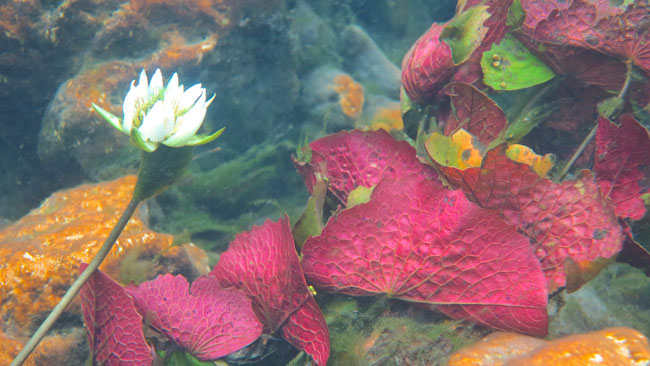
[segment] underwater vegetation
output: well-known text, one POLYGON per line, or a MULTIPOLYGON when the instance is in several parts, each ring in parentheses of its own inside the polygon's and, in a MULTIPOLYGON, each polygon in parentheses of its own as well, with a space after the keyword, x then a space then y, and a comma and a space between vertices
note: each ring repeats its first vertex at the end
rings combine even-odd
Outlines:
MULTIPOLYGON (((362 80, 361 75, 332 68, 313 71, 313 79, 325 80, 320 86, 345 121, 359 129, 335 132, 302 144, 291 159, 310 196, 303 213, 292 221, 287 214, 237 233, 210 271, 203 254, 200 266, 143 266, 142 277, 122 268, 136 248, 159 261, 174 256, 171 236, 150 232, 134 214, 139 203, 168 189, 192 160, 192 147, 219 138, 222 129, 207 135, 198 134, 212 100, 200 83, 185 91, 174 74, 165 88, 160 71, 149 81, 144 71, 124 99, 123 119, 102 108, 115 109, 114 101, 98 92, 83 100, 142 151, 139 176, 53 196, 36 213, 0 230, 0 248, 11 260, 0 266, 3 304, 13 305, 3 317, 18 325, 6 335, 10 358, 32 326, 26 302, 39 314, 56 303, 77 272, 89 279, 80 288, 82 316, 93 365, 358 365, 420 364, 425 365, 535 365, 650 364, 648 337, 631 328, 619 327, 545 340, 564 305, 559 299, 586 286, 608 266, 624 261, 650 274, 650 257, 647 244, 650 197, 650 93, 649 4, 638 2, 507 0, 459 1, 454 18, 444 23, 433 23, 404 56, 401 71, 401 105, 371 101, 378 86, 362 80), (99 272, 93 254, 104 237, 109 260, 99 272), (34 266, 36 255, 53 257, 56 269, 34 266), (40 271, 39 290, 21 288, 40 271), (66 255, 47 254, 68 244, 76 250, 66 255), (65 201, 82 191, 81 208, 65 201), (17 242, 31 245, 22 252, 8 246, 17 242), (61 211, 68 208, 82 211, 77 217, 61 211), (473 347, 458 349, 492 332, 473 347)), ((194 187, 176 191, 168 200, 185 200, 188 207, 207 205, 213 210, 244 205, 248 195, 237 183, 262 190, 273 169, 254 171, 245 161, 269 162, 288 150, 287 143, 278 148, 250 148, 247 153, 194 179, 194 187), (216 183, 229 185, 220 193, 209 192, 216 183)), ((156 7, 146 1, 130 1, 108 20, 106 34, 135 26, 139 10, 156 7)), ((202 21, 231 32, 229 2, 220 2, 220 12, 200 0, 186 11, 203 15, 202 21)), ((31 359, 43 360, 45 349, 58 341, 71 349, 78 333, 66 339, 47 338, 31 359)), ((209 207, 196 227, 215 230, 209 207)), ((210 37, 191 57, 200 59, 215 46, 210 37)), ((343 30, 352 38, 365 36, 360 27, 350 26, 343 30)), ((378 51, 375 44, 364 41, 364 50, 378 51)), ((124 68, 133 72, 144 58, 124 68)))

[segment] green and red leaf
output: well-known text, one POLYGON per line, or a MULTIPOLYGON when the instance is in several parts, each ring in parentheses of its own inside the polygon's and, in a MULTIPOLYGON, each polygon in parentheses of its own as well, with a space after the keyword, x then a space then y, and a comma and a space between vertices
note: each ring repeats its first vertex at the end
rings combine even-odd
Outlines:
MULTIPOLYGON (((609 203, 601 194, 598 186, 591 174, 587 172, 577 179, 558 183, 542 177, 527 165, 510 160, 506 155, 503 145, 487 152, 483 159, 480 167, 471 167, 463 170, 438 163, 447 180, 454 186, 462 189, 472 201, 485 208, 497 210, 506 221, 515 226, 530 238, 535 252, 541 263, 547 279, 549 291, 554 291, 567 284, 565 267, 567 258, 578 264, 583 268, 587 268, 587 263, 596 261, 600 258, 609 259, 621 250, 623 235, 615 215, 609 203)), ((436 156, 431 150, 431 145, 427 145, 430 156, 436 156)))

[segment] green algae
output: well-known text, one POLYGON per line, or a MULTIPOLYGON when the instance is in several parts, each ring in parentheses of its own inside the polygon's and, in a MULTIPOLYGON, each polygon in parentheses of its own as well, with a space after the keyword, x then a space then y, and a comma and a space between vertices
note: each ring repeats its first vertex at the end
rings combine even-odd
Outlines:
POLYGON ((410 360, 418 365, 444 365, 449 356, 462 347, 475 342, 487 333, 485 329, 472 326, 468 326, 466 322, 450 320, 436 312, 414 308, 412 304, 380 297, 369 297, 355 298, 339 295, 329 295, 319 301, 330 332, 331 352, 329 365, 344 366, 379 365, 398 365, 401 360, 410 360))
POLYGON ((248 150, 221 164, 202 170, 194 166, 190 174, 176 186, 159 196, 150 210, 153 227, 158 230, 174 233, 189 233, 191 239, 204 248, 219 251, 225 250, 227 243, 235 234, 247 230, 253 224, 261 224, 266 217, 278 218, 286 212, 292 217, 297 217, 304 206, 307 193, 301 180, 288 158, 295 149, 295 143, 285 140, 277 142, 251 146, 248 150))

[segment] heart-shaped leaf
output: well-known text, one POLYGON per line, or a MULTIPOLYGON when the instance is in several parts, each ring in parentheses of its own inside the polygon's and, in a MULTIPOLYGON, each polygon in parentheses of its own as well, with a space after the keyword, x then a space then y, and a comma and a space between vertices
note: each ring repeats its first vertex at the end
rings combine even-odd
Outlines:
POLYGON ((461 191, 448 191, 438 182, 412 175, 401 179, 386 178, 377 185, 369 201, 344 210, 330 219, 320 236, 309 238, 303 248, 303 268, 309 281, 322 289, 354 295, 369 295, 382 294, 412 302, 435 305, 442 311, 454 317, 471 319, 495 328, 545 336, 547 329, 545 280, 540 266, 531 249, 528 240, 507 224, 496 213, 482 209, 469 202, 461 191))

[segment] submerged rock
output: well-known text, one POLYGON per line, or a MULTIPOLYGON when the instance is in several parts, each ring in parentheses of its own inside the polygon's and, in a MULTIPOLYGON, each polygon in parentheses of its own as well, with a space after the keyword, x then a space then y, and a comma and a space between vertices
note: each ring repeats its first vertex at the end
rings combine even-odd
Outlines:
MULTIPOLYGON (((0 329, 11 335, 22 337, 29 335, 35 323, 54 307, 60 298, 77 276, 80 264, 89 262, 103 243, 130 200, 132 190, 136 180, 135 176, 128 176, 114 181, 80 187, 55 193, 40 206, 21 219, 0 231, 0 301, 3 305, 0 311, 0 317, 5 321, 0 329)), ((141 281, 155 277, 159 273, 173 272, 186 274, 191 278, 207 272, 205 260, 198 256, 199 267, 194 267, 195 249, 172 248, 173 236, 150 231, 138 211, 129 222, 100 269, 118 279, 141 281)), ((67 309, 73 313, 79 306, 75 305, 67 309)))
POLYGON ((650 346, 646 337, 634 329, 622 327, 605 329, 585 334, 577 334, 551 341, 547 341, 519 334, 498 332, 491 334, 476 344, 466 348, 453 355, 447 366, 544 366, 548 365, 565 366, 628 365, 646 365, 650 363, 650 346))

